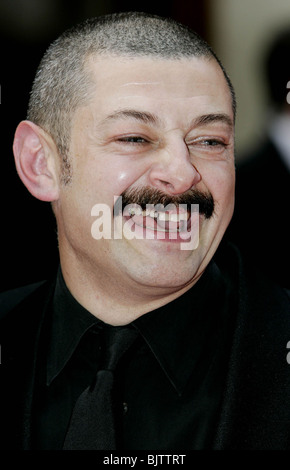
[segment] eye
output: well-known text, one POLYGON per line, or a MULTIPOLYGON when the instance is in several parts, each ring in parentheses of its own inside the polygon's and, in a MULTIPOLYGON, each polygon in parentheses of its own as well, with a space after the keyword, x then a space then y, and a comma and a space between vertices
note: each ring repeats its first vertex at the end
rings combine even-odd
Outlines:
POLYGON ((197 142, 207 147, 225 147, 228 145, 222 141, 215 139, 212 138, 208 139, 204 139, 197 142))
POLYGON ((210 146, 214 146, 219 145, 222 143, 218 141, 213 139, 209 139, 205 141, 204 140, 204 144, 210 146))
POLYGON ((213 137, 201 137, 199 138, 194 140, 188 143, 188 146, 206 150, 209 151, 219 151, 219 152, 225 149, 229 145, 224 140, 213 137))
POLYGON ((113 135, 109 142, 114 146, 112 148, 120 154, 128 155, 147 154, 154 146, 154 142, 149 136, 139 133, 127 133, 117 134, 113 135))
POLYGON ((125 137, 120 137, 116 140, 119 142, 127 143, 132 144, 145 144, 149 142, 144 138, 140 136, 123 136, 125 137))

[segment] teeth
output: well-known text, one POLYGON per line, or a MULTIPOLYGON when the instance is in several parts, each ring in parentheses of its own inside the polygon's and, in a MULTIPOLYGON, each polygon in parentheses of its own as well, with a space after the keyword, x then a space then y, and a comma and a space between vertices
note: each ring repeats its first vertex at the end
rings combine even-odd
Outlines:
POLYGON ((141 211, 143 210, 139 207, 140 208, 129 208, 128 211, 129 215, 132 216, 136 215, 137 216, 141 216, 145 217, 149 216, 152 218, 157 218, 161 221, 168 222, 180 222, 189 220, 189 216, 188 212, 184 212, 179 214, 177 213, 160 212, 146 209, 147 210, 141 211))
POLYGON ((178 222, 181 218, 180 215, 175 213, 174 215, 174 213, 170 215, 170 221, 174 222, 178 222))
POLYGON ((142 209, 140 208, 130 208, 129 207, 128 212, 130 216, 139 215, 137 216, 142 215, 142 209))
POLYGON ((160 221, 167 221, 174 222, 187 221, 188 219, 188 214, 186 213, 188 212, 179 214, 175 213, 168 214, 167 212, 159 212, 158 211, 157 216, 160 221))
POLYGON ((148 216, 153 217, 151 218, 157 217, 158 212, 157 212, 153 210, 147 209, 143 211, 142 214, 144 217, 148 216))
POLYGON ((160 212, 158 215, 158 219, 161 221, 169 221, 169 214, 165 212, 160 212))
POLYGON ((184 212, 180 214, 179 215, 179 221, 186 221, 190 218, 190 214, 188 212, 184 212))

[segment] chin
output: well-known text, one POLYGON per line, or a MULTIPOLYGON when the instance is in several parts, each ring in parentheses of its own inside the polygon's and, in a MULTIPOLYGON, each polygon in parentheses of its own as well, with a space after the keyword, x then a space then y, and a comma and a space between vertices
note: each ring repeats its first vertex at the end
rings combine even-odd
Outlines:
POLYGON ((148 265, 143 267, 135 278, 139 284, 153 288, 177 290, 182 289, 189 285, 193 285, 199 277, 199 265, 191 261, 190 263, 185 263, 181 261, 180 263, 176 262, 174 265, 168 261, 153 267, 148 265))

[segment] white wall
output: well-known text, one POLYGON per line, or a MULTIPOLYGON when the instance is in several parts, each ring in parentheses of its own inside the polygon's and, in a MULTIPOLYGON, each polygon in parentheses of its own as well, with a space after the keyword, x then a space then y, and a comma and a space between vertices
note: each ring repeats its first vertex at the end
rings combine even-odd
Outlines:
MULTIPOLYGON (((265 108, 266 90, 259 60, 274 36, 281 28, 287 25, 290 27, 290 0, 208 0, 209 4, 210 37, 209 41, 222 61, 232 80, 237 93, 238 105, 238 113, 236 139, 238 153, 246 151, 262 135, 267 115, 267 109, 265 108)), ((285 101, 287 94, 285 82, 285 101)))

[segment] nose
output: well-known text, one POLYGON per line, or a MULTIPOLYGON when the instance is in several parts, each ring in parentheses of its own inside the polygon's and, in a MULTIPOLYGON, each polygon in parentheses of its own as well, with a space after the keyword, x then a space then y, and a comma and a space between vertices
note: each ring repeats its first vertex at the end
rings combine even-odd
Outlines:
POLYGON ((187 191, 197 184, 201 180, 201 176, 194 165, 187 146, 183 140, 159 151, 156 160, 152 166, 149 173, 150 182, 154 187, 173 195, 181 194, 187 191))

